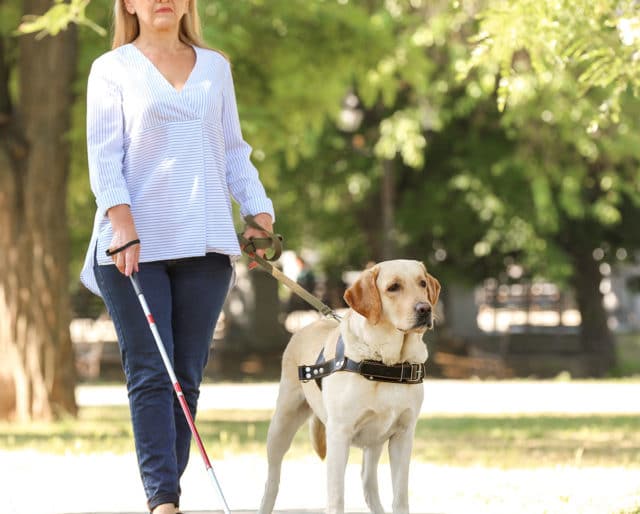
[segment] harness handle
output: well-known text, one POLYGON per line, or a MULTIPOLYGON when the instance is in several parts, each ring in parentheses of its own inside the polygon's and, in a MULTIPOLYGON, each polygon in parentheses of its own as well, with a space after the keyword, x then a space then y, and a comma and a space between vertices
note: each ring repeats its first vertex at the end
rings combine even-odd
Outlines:
POLYGON ((266 233, 268 237, 256 238, 257 237, 246 238, 241 234, 237 235, 241 244, 242 250, 250 256, 255 255, 257 250, 271 250, 270 254, 265 253, 265 260, 270 261, 276 261, 281 256, 283 248, 283 236, 269 231, 256 222, 253 215, 248 215, 244 218, 247 226, 257 229, 266 233))

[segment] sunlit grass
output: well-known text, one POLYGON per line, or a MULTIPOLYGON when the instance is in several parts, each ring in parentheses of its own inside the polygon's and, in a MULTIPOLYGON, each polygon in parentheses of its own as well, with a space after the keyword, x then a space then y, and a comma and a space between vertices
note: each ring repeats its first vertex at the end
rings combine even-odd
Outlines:
POLYGON ((599 416, 535 416, 482 417, 476 416, 454 417, 439 417, 419 420, 414 447, 414 454, 421 460, 440 463, 453 462, 457 465, 474 465, 508 467, 532 467, 556 465, 611 466, 640 467, 640 417, 631 415, 599 416))
MULTIPOLYGON (((640 416, 620 415, 557 416, 441 416, 420 418, 416 432, 413 459, 420 461, 461 466, 531 467, 563 465, 640 467, 640 416)), ((128 407, 83 407, 77 420, 70 419, 54 423, 27 425, 0 423, 0 449, 7 450, 29 449, 52 453, 124 453, 133 451, 133 446, 128 407)), ((198 429, 212 458, 248 453, 265 454, 265 443, 271 411, 265 410, 247 411, 227 411, 211 410, 200 412, 197 422, 198 429)), ((295 459, 312 453, 306 427, 302 426, 295 438, 288 456, 295 459)))
POLYGON ((4 422, 0 423, 0 448, 7 450, 20 449, 30 449, 55 453, 90 453, 105 452, 122 453, 133 451, 132 434, 130 426, 128 407, 110 406, 108 407, 84 408, 80 410, 77 419, 71 418, 52 423, 33 423, 29 424, 9 423, 4 422))

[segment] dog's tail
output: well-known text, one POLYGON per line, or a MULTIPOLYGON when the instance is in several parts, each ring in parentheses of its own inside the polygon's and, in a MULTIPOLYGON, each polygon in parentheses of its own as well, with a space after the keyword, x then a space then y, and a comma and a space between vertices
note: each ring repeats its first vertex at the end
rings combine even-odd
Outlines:
POLYGON ((317 416, 312 415, 309 421, 309 429, 312 445, 319 457, 323 460, 326 456, 326 433, 325 426, 317 416))

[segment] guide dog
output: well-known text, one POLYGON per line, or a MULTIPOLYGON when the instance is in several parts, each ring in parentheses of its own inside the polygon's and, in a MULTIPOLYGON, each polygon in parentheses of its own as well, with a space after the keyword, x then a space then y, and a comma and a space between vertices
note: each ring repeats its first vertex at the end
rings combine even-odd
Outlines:
POLYGON ((292 337, 283 354, 281 378, 276 406, 268 431, 267 441, 268 475, 259 514, 271 514, 279 487, 282 460, 300 426, 308 419, 313 447, 320 457, 326 459, 328 514, 343 514, 345 470, 351 445, 363 448, 362 478, 365 501, 373 514, 385 514, 378 493, 377 468, 384 444, 388 441, 393 490, 393 514, 408 514, 408 475, 415 428, 423 399, 422 373, 428 354, 422 338, 425 331, 433 327, 433 312, 440 293, 440 285, 421 262, 410 260, 394 260, 379 263, 364 271, 346 291, 344 298, 350 308, 341 321, 320 320, 300 330, 292 337), (410 378, 404 382, 388 377, 378 380, 389 371, 404 374, 405 367, 410 378), (341 369, 316 380, 326 372, 326 368, 341 368, 346 360, 351 364, 352 370, 341 369), (364 363, 361 373, 357 372, 359 363, 364 363), (409 363, 398 372, 400 363, 409 363), (337 343, 340 338, 344 348, 337 343))

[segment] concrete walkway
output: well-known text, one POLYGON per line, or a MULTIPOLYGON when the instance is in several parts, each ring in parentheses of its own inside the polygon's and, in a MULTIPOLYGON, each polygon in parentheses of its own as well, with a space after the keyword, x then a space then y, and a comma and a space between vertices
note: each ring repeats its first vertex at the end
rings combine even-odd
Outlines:
MULTIPOLYGON (((579 466, 511 469, 471 466, 445 466, 413 461, 410 476, 410 500, 413 514, 540 514, 547 511, 556 514, 619 514, 640 505, 640 464, 636 467, 583 468, 579 466)), ((0 490, 3 494, 1 514, 143 514, 145 503, 134 454, 52 455, 28 451, 0 451, 0 490)), ((474 381, 427 380, 422 415, 505 415, 625 413, 640 414, 640 382, 474 381)), ((300 459, 284 459, 280 492, 276 505, 278 514, 321 514, 325 503, 325 465, 313 455, 300 459)), ((266 458, 264 454, 238 456, 229 454, 212 463, 233 514, 254 513, 260 501, 266 476, 266 458)), ((201 409, 273 409, 277 394, 277 384, 205 384, 201 396, 201 409)), ((198 456, 194 454, 183 478, 183 512, 187 514, 222 513, 216 492, 198 456)), ((127 404, 125 386, 83 386, 77 388, 79 406, 127 404)), ((360 462, 349 462, 346 474, 345 507, 352 513, 366 512, 360 485, 360 462)), ((389 510, 392 496, 388 465, 382 464, 379 469, 381 499, 389 510)))
MULTIPOLYGON (((640 468, 582 468, 578 466, 511 469, 471 466, 448 466, 414 462, 411 468, 409 489, 412 514, 620 514, 640 505, 640 468)), ((51 455, 26 452, 0 452, 0 488, 3 493, 1 514, 143 514, 145 504, 134 455, 51 455)), ((275 507, 279 513, 321 513, 325 504, 325 464, 311 456, 298 460, 284 460, 281 486, 275 507)), ((261 499, 266 473, 265 455, 243 455, 217 460, 212 463, 233 514, 255 512, 261 499)), ((194 454, 183 478, 183 510, 184 514, 221 512, 221 506, 214 488, 199 459, 194 454)), ((366 512, 360 485, 360 464, 352 461, 346 471, 345 505, 348 512, 357 513, 366 512)), ((379 470, 381 500, 389 513, 391 504, 389 467, 382 464, 379 470)))

